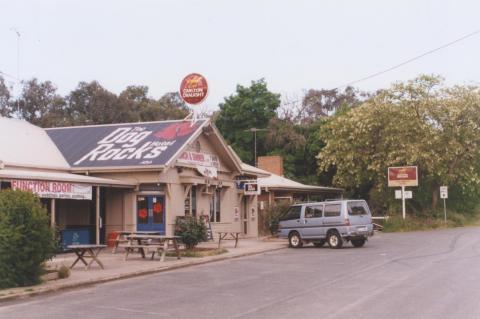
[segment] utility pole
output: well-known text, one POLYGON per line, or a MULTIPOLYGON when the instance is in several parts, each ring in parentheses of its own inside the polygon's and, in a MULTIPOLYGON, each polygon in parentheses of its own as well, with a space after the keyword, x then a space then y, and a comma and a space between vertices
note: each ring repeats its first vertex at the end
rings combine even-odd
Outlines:
POLYGON ((260 131, 268 131, 268 129, 259 129, 254 127, 246 130, 244 131, 252 132, 254 135, 254 166, 257 167, 257 132, 260 131))
POLYGON ((19 112, 19 108, 20 90, 20 39, 21 35, 17 28, 16 27, 12 27, 10 30, 12 30, 17 36, 17 80, 17 87, 19 98, 17 98, 17 112, 19 112))

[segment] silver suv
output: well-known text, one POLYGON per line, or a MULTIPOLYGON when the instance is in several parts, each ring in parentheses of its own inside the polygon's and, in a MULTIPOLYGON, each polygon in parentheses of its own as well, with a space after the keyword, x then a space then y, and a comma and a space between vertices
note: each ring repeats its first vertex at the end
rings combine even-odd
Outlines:
POLYGON ((278 234, 280 238, 288 238, 290 247, 297 248, 302 247, 304 243, 313 242, 314 246, 321 247, 327 242, 331 248, 337 249, 342 247, 344 242, 350 241, 354 247, 363 247, 369 236, 373 236, 373 227, 371 217, 371 213, 367 203, 363 200, 339 200, 333 201, 297 204, 290 206, 287 212, 280 218, 278 234))

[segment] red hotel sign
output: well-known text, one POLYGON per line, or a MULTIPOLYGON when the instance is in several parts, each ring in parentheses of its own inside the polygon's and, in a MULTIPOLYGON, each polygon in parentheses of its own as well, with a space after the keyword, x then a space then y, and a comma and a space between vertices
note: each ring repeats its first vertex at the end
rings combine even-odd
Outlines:
POLYGON ((207 97, 208 91, 208 84, 205 78, 201 74, 193 73, 188 75, 182 80, 180 88, 180 94, 181 98, 185 101, 185 103, 194 105, 200 103, 207 97))
POLYGON ((63 182, 42 181, 22 180, 11 180, 12 189, 31 192, 42 198, 72 199, 85 200, 92 200, 92 186, 63 182))
POLYGON ((411 186, 418 186, 418 171, 416 166, 407 166, 403 167, 388 167, 388 187, 411 186))

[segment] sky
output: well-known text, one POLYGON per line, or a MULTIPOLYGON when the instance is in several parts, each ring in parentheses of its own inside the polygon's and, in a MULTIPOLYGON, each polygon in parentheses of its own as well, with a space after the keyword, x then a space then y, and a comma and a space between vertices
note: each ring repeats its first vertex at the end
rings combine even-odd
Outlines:
MULTIPOLYGON (((127 85, 148 85, 150 96, 158 98, 167 92, 177 91, 183 76, 193 72, 201 73, 207 78, 210 92, 202 108, 214 109, 228 96, 235 92, 237 84, 248 86, 252 80, 265 79, 270 90, 290 99, 300 98, 306 89, 334 88, 383 70, 480 29, 480 1, 338 0, 333 1, 271 0, 216 1, 212 0, 184 1, 58 0, 0 0, 0 71, 13 76, 4 78, 13 84, 17 75, 17 35, 11 28, 16 28, 20 33, 19 75, 22 80, 33 78, 52 81, 57 87, 60 94, 67 94, 82 81, 97 80, 110 91, 120 93, 127 85)), ((409 80, 421 74, 438 74, 443 76, 448 84, 478 84, 480 77, 480 33, 456 44, 389 72, 355 84, 358 89, 370 91, 388 87, 392 82, 409 80)))

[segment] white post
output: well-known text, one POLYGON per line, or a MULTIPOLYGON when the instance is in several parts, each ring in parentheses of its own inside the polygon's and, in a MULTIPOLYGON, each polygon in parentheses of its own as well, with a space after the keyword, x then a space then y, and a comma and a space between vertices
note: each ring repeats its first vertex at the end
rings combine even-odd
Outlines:
POLYGON ((96 244, 99 245, 100 243, 100 187, 98 186, 96 186, 96 244))
POLYGON ((405 186, 402 186, 402 214, 404 220, 406 218, 405 205, 405 186))
POLYGON ((447 224, 447 220, 446 205, 446 200, 447 199, 443 198, 444 204, 444 223, 447 224))

